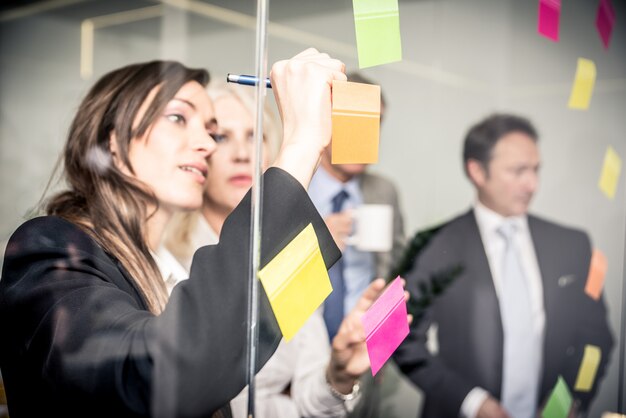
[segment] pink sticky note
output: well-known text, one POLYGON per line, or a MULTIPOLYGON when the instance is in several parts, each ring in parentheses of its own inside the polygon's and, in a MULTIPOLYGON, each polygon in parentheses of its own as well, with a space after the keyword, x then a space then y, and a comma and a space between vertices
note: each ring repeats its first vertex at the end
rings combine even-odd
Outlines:
POLYGON ((362 318, 362 321, 366 336, 366 343, 371 366, 372 375, 375 375, 390 357, 396 349, 409 333, 406 302, 404 298, 404 290, 399 275, 387 288, 372 305, 362 318))
POLYGON ((559 40, 559 21, 561 6, 561 0, 539 0, 538 21, 538 33, 556 42, 559 40))
POLYGON ((611 4, 610 0, 600 0, 598 7, 595 24, 602 41, 605 49, 608 49, 615 20, 615 12, 611 4))

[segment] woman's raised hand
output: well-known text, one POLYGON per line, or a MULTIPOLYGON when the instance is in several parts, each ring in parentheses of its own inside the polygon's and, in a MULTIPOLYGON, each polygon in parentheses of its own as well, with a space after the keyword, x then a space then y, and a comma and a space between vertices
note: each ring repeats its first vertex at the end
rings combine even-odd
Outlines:
POLYGON ((287 171, 293 176, 306 188, 317 165, 322 150, 329 144, 331 136, 331 88, 333 80, 346 80, 344 63, 312 48, 309 48, 290 59, 277 62, 273 66, 271 72, 272 87, 279 109, 283 125, 283 143, 279 154, 274 165, 287 171))

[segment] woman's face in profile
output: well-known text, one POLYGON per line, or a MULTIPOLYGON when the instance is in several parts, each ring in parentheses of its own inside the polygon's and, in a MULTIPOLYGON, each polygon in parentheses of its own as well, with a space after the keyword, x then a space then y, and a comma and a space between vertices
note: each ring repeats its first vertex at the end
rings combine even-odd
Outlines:
MULTIPOLYGON (((184 85, 166 105, 163 111, 143 136, 132 139, 129 148, 129 159, 134 171, 135 177, 148 185, 155 194, 159 202, 159 207, 169 211, 198 209, 202 203, 202 196, 208 171, 207 158, 214 152, 216 145, 212 135, 217 131, 217 126, 213 106, 203 86, 193 80, 184 85)), ((140 120, 157 91, 156 87, 149 95, 137 114, 136 122, 140 120)))
MULTIPOLYGON (((207 204, 229 212, 240 202, 251 186, 253 170, 252 159, 254 154, 253 133, 253 119, 250 111, 234 95, 227 95, 219 98, 214 102, 216 118, 219 124, 219 138, 216 149, 209 159, 208 166, 208 176, 205 194, 207 204)), ((267 146, 264 140, 262 170, 266 169, 268 165, 267 146)))

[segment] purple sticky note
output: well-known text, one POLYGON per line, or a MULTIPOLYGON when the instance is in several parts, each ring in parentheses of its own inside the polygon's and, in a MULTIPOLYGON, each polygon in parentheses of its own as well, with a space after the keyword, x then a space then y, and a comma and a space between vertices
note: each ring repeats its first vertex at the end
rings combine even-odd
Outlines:
POLYGON ((542 35, 556 42, 559 40, 559 21, 561 6, 561 0, 539 0, 538 21, 538 32, 542 35))
POLYGON ((595 24, 602 41, 605 49, 608 49, 615 20, 615 12, 611 4, 610 0, 600 0, 598 7, 595 24))
POLYGON ((372 305, 362 318, 362 321, 366 336, 366 343, 371 366, 372 375, 375 375, 409 333, 406 302, 404 298, 404 290, 399 275, 387 288, 372 305))

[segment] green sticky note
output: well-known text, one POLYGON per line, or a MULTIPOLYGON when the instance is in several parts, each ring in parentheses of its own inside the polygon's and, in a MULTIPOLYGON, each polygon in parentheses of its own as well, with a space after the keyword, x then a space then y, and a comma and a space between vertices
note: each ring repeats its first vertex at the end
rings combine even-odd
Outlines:
POLYGON ((398 0, 353 0, 353 4, 359 67, 364 68, 402 60, 398 4, 398 0))
POLYGON ((572 396, 566 382, 559 376, 558 380, 550 395, 550 396, 542 412, 542 418, 565 418, 568 416, 572 402, 572 396))

